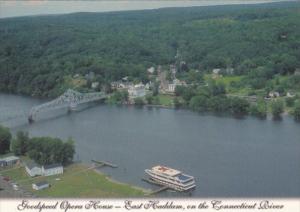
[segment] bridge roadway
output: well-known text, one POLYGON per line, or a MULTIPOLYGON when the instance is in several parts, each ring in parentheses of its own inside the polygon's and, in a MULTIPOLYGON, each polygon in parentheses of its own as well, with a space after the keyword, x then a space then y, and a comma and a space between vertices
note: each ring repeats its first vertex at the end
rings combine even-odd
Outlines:
POLYGON ((37 114, 41 112, 52 110, 63 108, 67 108, 70 110, 80 104, 96 101, 101 100, 106 98, 107 96, 106 94, 102 92, 82 93, 75 91, 71 89, 68 89, 67 91, 57 98, 53 100, 40 105, 35 106, 31 108, 28 118, 29 123, 33 122, 37 114))

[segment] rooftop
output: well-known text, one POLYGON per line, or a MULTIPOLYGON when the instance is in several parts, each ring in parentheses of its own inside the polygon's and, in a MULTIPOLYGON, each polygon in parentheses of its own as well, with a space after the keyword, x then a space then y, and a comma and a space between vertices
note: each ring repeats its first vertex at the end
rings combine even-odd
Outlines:
POLYGON ((184 181, 188 180, 192 178, 193 177, 189 176, 183 174, 179 174, 178 177, 179 180, 184 181))
POLYGON ((35 185, 39 187, 44 185, 48 185, 49 183, 45 181, 41 182, 35 183, 32 184, 35 185))
POLYGON ((11 161, 19 160, 19 157, 14 156, 10 156, 5 158, 0 159, 1 160, 8 162, 11 161))
POLYGON ((53 168, 62 167, 62 165, 60 164, 51 164, 49 165, 44 165, 43 168, 46 169, 52 169, 53 168))
POLYGON ((160 172, 170 176, 175 176, 181 173, 180 171, 167 167, 159 165, 152 167, 152 171, 153 170, 157 172, 160 172))
POLYGON ((40 168, 40 166, 33 161, 30 161, 26 162, 26 167, 29 167, 27 168, 32 169, 36 167, 40 168))

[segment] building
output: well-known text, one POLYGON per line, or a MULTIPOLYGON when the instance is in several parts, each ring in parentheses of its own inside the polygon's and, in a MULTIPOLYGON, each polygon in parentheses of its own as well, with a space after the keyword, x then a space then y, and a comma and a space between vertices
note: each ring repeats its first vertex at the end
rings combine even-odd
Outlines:
POLYGON ((154 74, 155 70, 155 68, 153 67, 151 67, 147 69, 147 72, 150 74, 154 74))
POLYGON ((7 166, 11 166, 19 163, 20 162, 20 158, 15 156, 11 156, 4 158, 0 159, 0 166, 2 167, 7 166))
POLYGON ((174 65, 170 65, 170 71, 174 76, 176 74, 177 70, 176 71, 176 66, 174 65))
POLYGON ((152 82, 151 81, 147 83, 146 82, 145 88, 146 90, 150 90, 151 86, 152 86, 152 82))
POLYGON ((279 92, 274 91, 276 92, 271 91, 273 92, 269 92, 268 96, 271 98, 275 98, 280 97, 280 96, 279 92))
POLYGON ((33 183, 32 185, 32 188, 35 190, 41 190, 49 187, 50 186, 49 183, 45 182, 41 182, 37 183, 33 183))
POLYGON ((99 84, 99 82, 94 82, 91 84, 91 88, 94 89, 98 88, 99 84))
POLYGON ((213 68, 212 73, 217 75, 220 74, 221 70, 222 69, 214 69, 213 68))
POLYGON ((93 72, 89 72, 89 73, 85 75, 85 79, 88 80, 93 80, 95 77, 95 73, 93 72))
POLYGON ((170 92, 175 92, 176 84, 172 83, 173 84, 168 84, 168 88, 167 91, 170 92))
POLYGON ((145 86, 141 83, 130 87, 128 90, 129 97, 131 98, 144 97, 146 95, 145 86))
POLYGON ((29 176, 30 175, 32 177, 42 175, 42 168, 34 162, 32 161, 28 162, 27 162, 25 166, 25 169, 29 176))
POLYGON ((226 71, 225 69, 226 74, 230 74, 230 75, 234 74, 234 69, 232 68, 226 68, 226 71))
POLYGON ((42 166, 42 172, 43 176, 48 176, 62 174, 63 172, 63 166, 60 164, 50 164, 52 165, 48 165, 42 166))
POLYGON ((296 95, 290 92, 287 92, 286 96, 289 98, 292 98, 296 96, 296 95))
POLYGON ((166 91, 169 92, 174 93, 176 88, 176 86, 182 86, 187 84, 183 81, 177 80, 179 79, 175 79, 174 78, 173 83, 168 84, 168 87, 166 91))
POLYGON ((129 89, 132 85, 133 87, 133 84, 129 82, 128 82, 114 81, 116 82, 111 82, 111 88, 114 89, 120 90, 125 89, 129 89))
POLYGON ((6 164, 4 160, 0 159, 0 167, 2 167, 6 166, 6 164))
POLYGON ((130 77, 126 76, 122 78, 122 81, 127 82, 129 78, 130 77))

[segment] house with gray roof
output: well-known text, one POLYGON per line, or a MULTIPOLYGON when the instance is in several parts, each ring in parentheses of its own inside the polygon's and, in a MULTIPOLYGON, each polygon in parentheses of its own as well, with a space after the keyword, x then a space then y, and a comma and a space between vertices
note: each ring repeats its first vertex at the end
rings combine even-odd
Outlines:
POLYGON ((50 186, 48 182, 37 182, 39 183, 34 183, 32 184, 32 188, 35 190, 41 190, 49 187, 50 186))
POLYGON ((11 166, 19 163, 20 162, 20 158, 16 156, 7 156, 9 157, 1 158, 0 161, 0 166, 2 167, 7 166, 11 166))
POLYGON ((50 165, 46 165, 42 166, 42 172, 44 176, 49 176, 53 175, 62 174, 63 172, 63 166, 60 164, 52 164, 50 165))
POLYGON ((42 167, 35 163, 36 162, 30 161, 28 162, 26 162, 25 167, 27 173, 32 177, 42 175, 42 167))

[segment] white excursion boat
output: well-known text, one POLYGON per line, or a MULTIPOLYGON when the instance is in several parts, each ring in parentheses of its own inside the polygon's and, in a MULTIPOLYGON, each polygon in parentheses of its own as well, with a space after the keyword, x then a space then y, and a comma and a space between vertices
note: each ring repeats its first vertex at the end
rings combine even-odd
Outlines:
POLYGON ((167 167, 159 165, 158 165, 156 166, 155 166, 150 169, 146 169, 145 172, 149 175, 151 180, 158 184, 167 186, 175 190, 180 191, 187 191, 196 187, 194 177, 192 176, 187 175, 177 170, 167 167))

